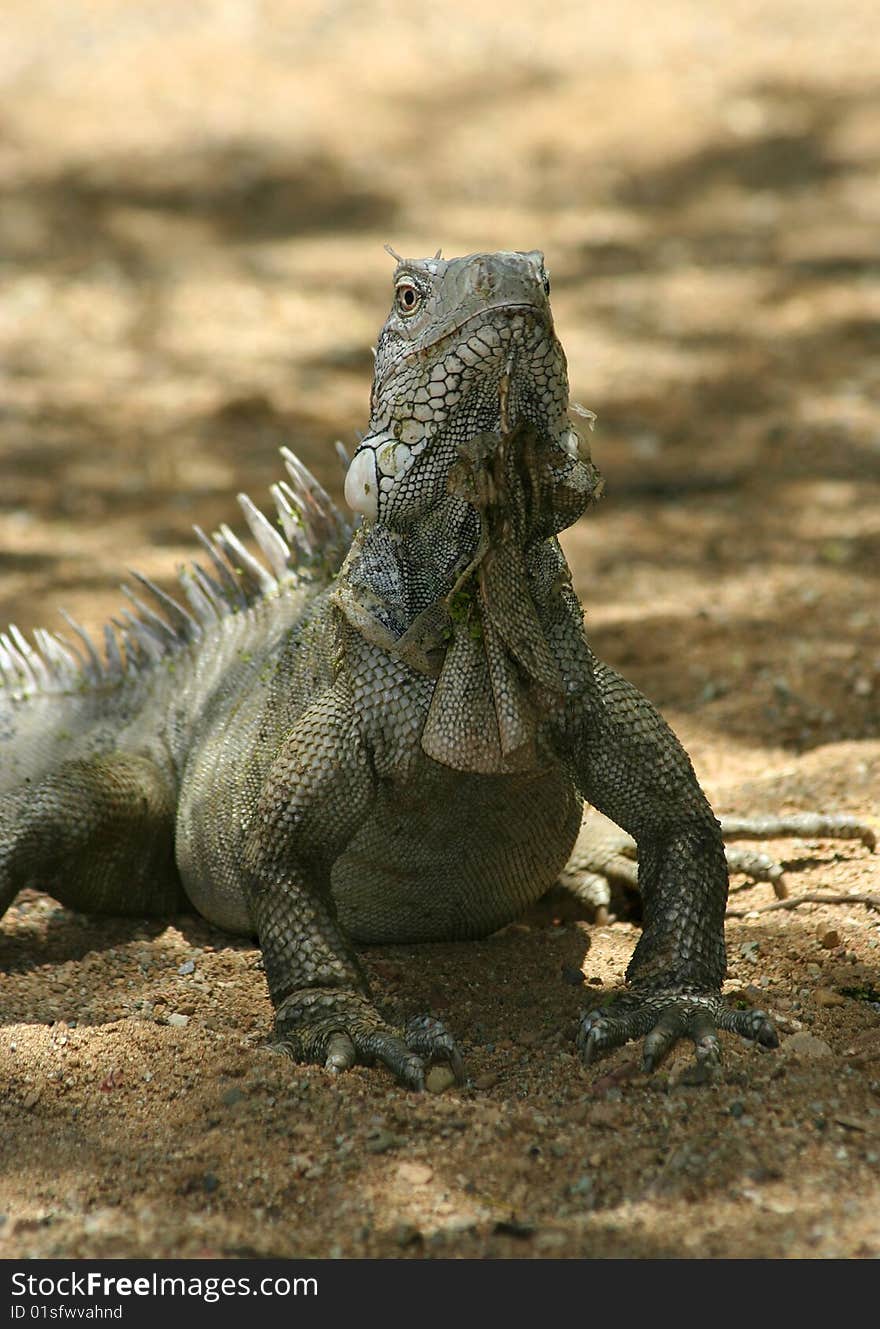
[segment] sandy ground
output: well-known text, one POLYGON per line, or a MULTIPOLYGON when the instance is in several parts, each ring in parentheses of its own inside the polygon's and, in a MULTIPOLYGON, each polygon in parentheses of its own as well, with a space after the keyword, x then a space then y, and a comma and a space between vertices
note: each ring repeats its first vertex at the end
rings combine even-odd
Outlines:
MULTIPOLYGON (((8 0, 0 61, 0 620, 54 626, 60 603, 94 627, 119 606, 118 579, 131 565, 167 582, 192 548, 189 526, 233 518, 237 488, 262 499, 289 442, 338 494, 342 482, 331 444, 366 423, 370 351, 390 295, 385 240, 406 254, 542 247, 576 396, 599 414, 594 455, 608 478, 604 504, 565 537, 595 648, 656 701, 684 740, 719 811, 826 809, 878 817, 880 778, 880 260, 879 115, 874 3, 778 3, 558 4, 541 12, 518 0, 472 4, 131 0, 8 0)), ((272 1022, 257 951, 192 919, 117 922, 75 916, 34 891, 18 898, 0 931, 0 1256, 861 1257, 880 1253, 880 915, 854 902, 761 913, 773 892, 758 885, 732 894, 729 989, 774 1011, 785 1041, 769 1055, 728 1040, 722 1082, 689 1086, 684 1052, 647 1080, 629 1047, 586 1072, 574 1057, 573 1035, 586 984, 605 990, 619 982, 638 932, 632 920, 598 927, 545 914, 479 944, 375 949, 365 957, 379 998, 394 1013, 433 1009, 461 1037, 473 1087, 417 1098, 366 1068, 336 1080, 261 1052, 272 1022)), ((856 844, 780 843, 793 893, 880 891, 878 858, 856 844)))

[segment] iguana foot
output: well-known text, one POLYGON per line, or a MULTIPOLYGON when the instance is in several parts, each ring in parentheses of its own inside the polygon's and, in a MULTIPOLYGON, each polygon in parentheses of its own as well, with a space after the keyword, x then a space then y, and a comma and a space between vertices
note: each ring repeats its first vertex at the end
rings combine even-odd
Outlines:
POLYGON ((434 1062, 447 1062, 459 1083, 464 1079, 462 1058, 456 1045, 440 1021, 426 1015, 409 1021, 403 1034, 383 1021, 371 1003, 360 994, 326 988, 296 991, 288 996, 277 1009, 274 1048, 298 1061, 322 1064, 333 1073, 346 1071, 356 1064, 384 1064, 407 1087, 419 1091, 424 1088, 426 1066, 434 1062))
MULTIPOLYGON (((872 852, 877 846, 876 830, 864 820, 853 816, 806 813, 743 817, 726 816, 721 819, 722 835, 725 842, 741 840, 760 840, 792 838, 858 840, 872 852)), ((726 854, 730 873, 743 873, 751 882, 766 881, 771 883, 777 898, 784 899, 789 895, 782 865, 768 855, 750 850, 727 847, 726 854)))
POLYGON ((759 1010, 734 1010, 727 1006, 720 994, 660 993, 640 995, 630 993, 614 998, 604 1007, 586 1011, 581 1018, 577 1042, 584 1065, 590 1065, 602 1052, 643 1036, 643 1070, 654 1071, 669 1050, 682 1038, 688 1037, 695 1045, 697 1062, 707 1066, 720 1065, 721 1053, 718 1030, 729 1031, 767 1047, 778 1047, 778 1035, 767 1014, 759 1010))
MULTIPOLYGON (((594 809, 587 809, 578 838, 568 863, 560 875, 560 884, 593 912, 596 923, 607 923, 610 909, 618 912, 623 907, 622 896, 636 894, 638 887, 637 852, 634 839, 594 809)), ((782 864, 768 854, 749 848, 731 847, 730 841, 755 841, 791 838, 857 840, 870 850, 877 848, 876 828, 863 819, 852 816, 798 813, 777 816, 721 817, 721 826, 729 872, 743 875, 748 883, 769 882, 778 898, 786 898, 789 892, 782 864)))

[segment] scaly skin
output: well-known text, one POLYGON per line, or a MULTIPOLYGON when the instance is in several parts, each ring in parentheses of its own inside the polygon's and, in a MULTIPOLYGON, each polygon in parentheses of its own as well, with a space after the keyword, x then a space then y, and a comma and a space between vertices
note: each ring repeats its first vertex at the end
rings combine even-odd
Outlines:
MULTIPOLYGON (((398 263, 393 308, 379 338, 369 428, 348 469, 346 499, 364 518, 338 576, 333 577, 351 531, 307 472, 289 457, 290 483, 274 493, 287 540, 242 500, 271 574, 224 529, 207 544, 212 572, 190 572, 184 586, 191 613, 147 586, 161 614, 139 601, 100 660, 82 635, 79 659, 44 633, 35 652, 19 635, 0 640, 0 750, 5 755, 0 813, 0 908, 31 882, 78 909, 140 913, 173 909, 183 896, 218 927, 258 934, 276 1017, 277 1046, 340 1071, 358 1061, 383 1063, 411 1087, 421 1087, 427 1062, 445 1059, 461 1077, 462 1059, 450 1035, 427 1016, 390 1028, 373 1005, 353 944, 485 936, 518 916, 558 878, 573 851, 585 798, 634 838, 645 927, 628 970, 629 991, 611 1008, 585 1013, 579 1040, 585 1061, 627 1038, 645 1035, 645 1065, 652 1066, 680 1035, 692 1038, 702 1060, 718 1060, 718 1027, 773 1045, 777 1035, 762 1012, 730 1012, 721 999, 727 869, 720 830, 679 743, 646 698, 591 654, 557 534, 581 515, 598 491, 598 476, 569 417, 565 358, 553 329, 542 255, 505 253, 398 263)), ((580 877, 603 870, 580 839, 580 877)))

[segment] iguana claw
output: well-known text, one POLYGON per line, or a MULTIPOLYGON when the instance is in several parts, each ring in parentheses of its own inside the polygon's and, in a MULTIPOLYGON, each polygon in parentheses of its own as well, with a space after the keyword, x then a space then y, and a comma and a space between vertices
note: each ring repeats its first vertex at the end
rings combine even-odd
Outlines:
POLYGON ((386 1024, 368 1001, 357 993, 326 989, 311 989, 290 994, 277 1010, 276 1037, 271 1048, 302 1062, 318 1062, 334 1075, 350 1069, 356 1064, 384 1064, 407 1087, 417 1091, 424 1089, 426 1065, 431 1062, 447 1061, 459 1084, 464 1077, 461 1053, 441 1022, 426 1015, 409 1021, 403 1034, 386 1024))
POLYGON ((581 1019, 577 1042, 584 1065, 590 1065, 604 1051, 643 1036, 643 1069, 647 1072, 654 1070, 677 1041, 686 1036, 695 1044, 697 1062, 705 1067, 717 1066, 722 1061, 718 1030, 729 1031, 767 1047, 778 1046, 778 1035, 768 1015, 760 1010, 732 1010, 719 994, 659 993, 642 996, 628 994, 613 999, 607 1006, 585 1012, 581 1019))
POLYGON ((465 1078, 463 1059, 453 1039, 440 1021, 430 1016, 425 1015, 410 1019, 406 1025, 405 1036, 406 1043, 410 1050, 431 1063, 446 1062, 454 1074, 456 1083, 461 1084, 465 1078))

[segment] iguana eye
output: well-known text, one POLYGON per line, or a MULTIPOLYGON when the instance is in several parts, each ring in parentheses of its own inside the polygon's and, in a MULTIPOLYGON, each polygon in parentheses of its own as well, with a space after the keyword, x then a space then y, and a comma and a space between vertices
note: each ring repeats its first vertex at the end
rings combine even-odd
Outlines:
POLYGON ((396 286, 396 301, 399 311, 404 315, 412 315, 422 302, 422 294, 412 282, 404 280, 396 286))

